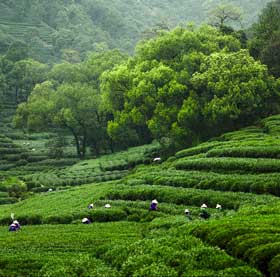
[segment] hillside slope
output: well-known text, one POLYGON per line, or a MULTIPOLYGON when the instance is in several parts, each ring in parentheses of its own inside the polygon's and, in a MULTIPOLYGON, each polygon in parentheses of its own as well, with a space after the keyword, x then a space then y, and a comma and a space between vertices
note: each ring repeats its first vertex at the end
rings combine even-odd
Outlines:
MULTIPOLYGON (((66 59, 70 57, 77 59, 77 55, 68 49, 77 50, 83 58, 87 51, 97 51, 116 47, 126 51, 132 52, 137 41, 145 36, 145 31, 150 30, 157 25, 171 28, 182 22, 194 22, 198 24, 207 21, 209 12, 223 1, 183 0, 169 1, 171 0, 155 1, 141 0, 135 1, 113 0, 104 0, 56 1, 14 0, 10 1, 4 0, 0 2, 0 53, 6 50, 11 43, 16 40, 25 40, 30 56, 39 60, 47 62, 54 61, 61 58, 66 59)), ((262 0, 252 1, 228 0, 227 2, 242 8, 244 12, 243 19, 243 27, 248 27, 251 23, 256 21, 261 10, 269 0, 261 1, 262 0)))
MULTIPOLYGON (((102 183, 93 183, 69 189, 40 193, 18 203, 0 206, 0 225, 9 224, 12 212, 23 225, 21 232, 16 234, 7 233, 1 226, 0 247, 0 263, 4 265, 0 272, 3 275, 15 276, 26 272, 29 264, 31 276, 61 276, 62 273, 78 277, 81 271, 88 276, 220 276, 276 276, 279 271, 280 243, 279 230, 280 211, 280 159, 280 115, 267 118, 258 125, 222 135, 196 147, 183 150, 163 163, 139 166, 131 173, 120 180, 102 183), (211 219, 205 220, 200 217, 202 203, 207 204, 211 219), (150 201, 156 198, 159 202, 158 211, 154 212, 149 211, 150 201), (88 226, 79 226, 85 216, 95 223, 88 226), (78 250, 81 254, 73 259, 69 255, 78 250), (184 215, 185 207, 191 211, 191 218, 184 215), (21 251, 26 248, 31 249, 23 255, 21 251), (93 209, 88 209, 89 202, 94 204, 93 209), (111 204, 111 209, 105 209, 105 204, 111 204), (218 203, 223 209, 215 208, 218 203), (52 258, 59 256, 56 261, 52 258)), ((78 169, 81 179, 83 172, 88 176, 87 170, 105 161, 103 157, 94 161, 84 161, 60 171, 59 176, 64 171, 70 173, 78 169)), ((137 155, 143 153, 135 148, 133 160, 137 160, 137 155)), ((113 157, 108 155, 107 164, 110 168, 115 163, 109 164, 113 157)), ((47 177, 47 173, 42 173, 41 180, 46 181, 47 177)), ((121 166, 121 161, 116 159, 115 166, 121 166)))

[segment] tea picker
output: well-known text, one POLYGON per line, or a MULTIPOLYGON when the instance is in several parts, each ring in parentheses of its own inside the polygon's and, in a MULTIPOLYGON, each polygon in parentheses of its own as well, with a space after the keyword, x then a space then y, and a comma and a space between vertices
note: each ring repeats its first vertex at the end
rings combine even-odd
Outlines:
POLYGON ((91 224, 91 221, 87 218, 83 218, 82 221, 83 224, 91 224))
POLYGON ((155 157, 153 160, 154 163, 162 161, 161 160, 161 158, 159 157, 155 157))
POLYGON ((16 220, 14 220, 14 213, 11 213, 11 218, 13 221, 11 225, 9 227, 9 231, 17 231, 21 229, 21 227, 18 221, 16 220))
POLYGON ((150 207, 149 211, 150 210, 151 211, 156 211, 157 209, 158 202, 155 198, 154 200, 152 200, 150 207))
POLYGON ((185 213, 186 217, 188 220, 192 220, 191 214, 189 210, 187 209, 185 209, 185 213))
POLYGON ((222 206, 219 204, 217 204, 216 207, 217 210, 220 211, 222 210, 222 206))
POLYGON ((207 210, 207 206, 206 204, 202 204, 201 207, 199 215, 199 217, 206 220, 206 219, 210 218, 210 214, 207 210))

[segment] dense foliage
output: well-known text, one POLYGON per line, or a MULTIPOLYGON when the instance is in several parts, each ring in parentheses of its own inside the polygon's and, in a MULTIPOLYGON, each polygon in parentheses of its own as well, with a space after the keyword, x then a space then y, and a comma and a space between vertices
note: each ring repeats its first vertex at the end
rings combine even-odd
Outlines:
POLYGON ((278 58, 279 9, 278 0, 268 4, 256 24, 248 31, 232 29, 239 26, 243 12, 248 23, 265 1, 182 1, 67 0, 49 1, 27 0, 2 0, 0 6, 0 72, 1 109, 0 114, 0 226, 0 257, 0 276, 23 276, 166 277, 187 277, 278 276, 280 257, 279 221, 280 171, 280 86, 278 58), (212 27, 205 25, 181 24, 170 32, 169 28, 185 17, 200 23, 207 11, 212 27), (138 44, 134 56, 129 57, 120 50, 107 50, 116 47, 130 51, 132 46, 141 36, 144 40, 138 44), (21 229, 15 232, 8 232, 8 226, 15 219, 21 223, 21 229), (166 14, 174 22, 165 22, 166 14))
POLYGON ((137 169, 133 176, 135 179, 151 185, 155 185, 203 189, 211 189, 219 191, 233 191, 252 192, 258 194, 269 193, 275 195, 280 196, 279 175, 279 135, 280 131, 279 126, 279 116, 273 116, 264 120, 261 127, 254 127, 246 128, 237 132, 227 133, 222 136, 195 147, 182 150, 176 153, 174 157, 167 161, 173 166, 160 168, 154 167, 148 169, 144 167, 137 169))
POLYGON ((236 273, 242 276, 261 276, 260 272, 248 266, 243 262, 230 256, 224 252, 213 247, 208 246, 193 236, 180 234, 172 232, 160 232, 161 237, 153 236, 141 239, 141 225, 121 222, 119 223, 94 224, 90 226, 61 225, 45 226, 43 231, 37 227, 28 227, 17 236, 8 236, 0 239, 1 249, 1 261, 3 265, 0 271, 1 275, 17 276, 17 274, 33 276, 91 276, 97 277, 140 276, 222 276, 232 276, 236 273), (22 251, 26 252, 22 258, 22 251), (37 255, 34 255, 34 248, 37 255), (208 262, 211 256, 211 263, 208 262))
MULTIPOLYGON (((82 0, 78 1, 70 0, 44 1, 30 0, 3 0, 0 4, 0 53, 4 52, 14 43, 18 41, 24 42, 29 56, 39 61, 50 62, 60 60, 77 62, 84 58, 88 51, 103 51, 108 49, 117 48, 132 52, 137 41, 143 38, 148 38, 157 34, 159 30, 171 28, 185 21, 192 21, 198 24, 204 22, 211 10, 224 1, 182 0, 158 0, 150 1, 146 0, 136 1, 110 0, 82 0)), ((255 21, 257 14, 269 0, 241 1, 228 0, 227 2, 242 7, 244 12, 243 23, 247 26, 255 21)))
POLYGON ((167 34, 138 46, 136 56, 102 76, 102 88, 107 102, 115 117, 108 125, 108 133, 115 140, 128 140, 146 142, 153 138, 168 142, 176 148, 193 144, 219 134, 223 132, 247 125, 263 117, 279 111, 279 81, 269 75, 266 67, 253 59, 246 50, 240 50, 240 42, 232 36, 223 34, 212 28, 204 26, 196 30, 178 28, 167 34))
POLYGON ((279 205, 273 205, 272 207, 260 208, 255 211, 252 207, 247 207, 244 212, 241 213, 242 215, 226 221, 212 222, 214 223, 207 226, 202 226, 193 229, 192 233, 206 241, 227 250, 227 252, 234 256, 242 259, 262 271, 268 276, 277 276, 279 273, 279 255, 280 249, 279 234, 279 227, 276 223, 279 219, 279 212, 275 212, 279 207, 279 205))
MULTIPOLYGON (((279 231, 277 225, 279 218, 279 197, 268 195, 260 195, 268 192, 279 195, 279 169, 269 173, 258 173, 266 163, 274 163, 278 166, 280 121, 278 115, 264 119, 260 127, 252 127, 226 134, 196 147, 182 150, 165 162, 157 164, 139 167, 132 173, 118 181, 99 183, 107 179, 104 174, 116 169, 120 170, 132 167, 136 164, 145 162, 145 153, 153 157, 159 149, 157 145, 133 148, 126 152, 105 156, 95 160, 81 161, 75 165, 64 168, 35 173, 30 170, 30 177, 35 176, 38 190, 30 190, 40 193, 14 204, 2 205, 0 212, 0 224, 8 225, 11 221, 10 216, 13 212, 22 225, 22 230, 15 234, 6 232, 7 227, 1 227, 0 246, 2 268, 0 274, 14 276, 27 273, 31 276, 147 276, 221 276, 276 276, 279 269, 279 231), (224 162, 216 173, 205 170, 205 166, 215 164, 217 157, 224 162), (200 218, 201 203, 206 203, 211 217, 206 221, 200 218), (253 156, 267 157, 251 165, 247 162, 252 158, 252 152, 248 151, 248 147, 255 147, 256 151, 253 156), (201 170, 195 171, 184 168, 179 170, 174 168, 187 161, 201 170), (150 201, 155 198, 159 201, 158 210, 154 212, 149 211, 150 201), (83 217, 90 218, 93 224, 84 226, 80 225, 83 217), (68 180, 81 187, 68 187, 59 182, 68 180), (99 179, 90 179, 92 172, 104 175, 99 179), (190 218, 183 215, 186 207, 192 212, 190 218), (240 163, 250 166, 250 174, 240 163), (229 163, 225 162, 231 157, 239 157, 229 163), (88 209, 88 203, 93 203, 93 209, 88 209), (222 210, 216 209, 217 203, 221 204, 222 210), (96 183, 83 185, 91 180, 96 183), (109 203, 110 209, 103 207, 109 203), (202 158, 204 167, 200 168, 202 158), (51 187, 53 191, 44 191, 51 187)), ((11 178, 2 183, 0 199, 5 199, 17 192, 21 193, 14 184, 29 190, 32 186, 31 179, 25 178, 25 182, 11 178)))
MULTIPOLYGON (((131 146, 148 143, 155 139, 160 141, 165 151, 171 153, 180 148, 196 144, 213 136, 248 125, 259 119, 279 112, 279 93, 280 81, 269 75, 267 67, 252 58, 247 51, 241 48, 247 47, 243 32, 237 32, 227 26, 226 18, 236 18, 226 13, 238 14, 234 7, 223 5, 212 11, 214 15, 222 21, 218 29, 207 26, 196 28, 191 25, 178 27, 171 31, 159 32, 155 38, 138 43, 135 56, 129 58, 117 50, 90 53, 83 62, 70 50, 63 53, 70 59, 51 67, 29 58, 28 47, 22 42, 13 43, 0 59, 1 65, 0 75, 3 98, 20 104, 14 122, 16 126, 30 131, 55 130, 60 137, 70 133, 75 141, 77 157, 84 158, 89 146, 95 155, 131 146)), ((267 10, 277 14, 277 3, 272 2, 264 11, 257 28, 261 31, 261 26, 266 25, 267 10)), ((255 41, 267 41, 260 33, 255 33, 255 37, 250 40, 251 51, 255 41)), ((270 33, 277 33, 276 25, 269 24, 270 33)), ((83 3, 75 4, 70 2, 65 4, 83 6, 83 3)), ((4 4, 12 7, 13 1, 4 4)), ((57 11, 61 3, 57 2, 57 11)), ((272 65, 268 63, 270 72, 272 65)))
POLYGON ((98 156, 101 148, 112 147, 113 147, 106 132, 107 119, 110 118, 110 114, 104 107, 99 89, 99 79, 103 71, 111 69, 114 65, 122 61, 127 57, 116 50, 97 54, 93 54, 84 62, 80 64, 76 64, 64 63, 55 65, 49 72, 47 81, 37 85, 32 92, 27 102, 20 104, 18 108, 18 114, 14 120, 16 126, 21 128, 25 126, 30 130, 48 130, 55 127, 58 133, 62 127, 72 134, 75 140, 76 148, 78 157, 83 158, 85 155, 87 146, 91 145, 98 156))
POLYGON ((280 0, 275 0, 267 4, 267 5, 262 12, 257 23, 252 26, 253 37, 250 42, 249 46, 251 52, 253 56, 259 58, 263 63, 267 64, 271 73, 275 76, 280 77, 280 68, 279 64, 280 54, 280 29, 279 25, 280 17, 280 0))

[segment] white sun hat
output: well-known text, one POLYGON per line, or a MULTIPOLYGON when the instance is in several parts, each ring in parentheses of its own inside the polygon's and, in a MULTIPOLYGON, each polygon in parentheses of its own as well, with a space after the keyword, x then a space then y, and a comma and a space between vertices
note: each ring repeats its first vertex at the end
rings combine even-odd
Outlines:
POLYGON ((107 208, 111 208, 111 205, 109 204, 105 204, 105 206, 103 207, 107 208))
POLYGON ((219 204, 217 204, 216 207, 216 209, 221 209, 223 207, 219 204))
POLYGON ((19 223, 16 219, 15 221, 14 219, 13 224, 19 224, 19 223))
POLYGON ((185 209, 185 213, 189 213, 190 211, 187 209, 185 209))
POLYGON ((50 188, 49 187, 48 192, 52 192, 53 190, 54 189, 50 188))
POLYGON ((155 198, 153 201, 152 199, 152 204, 158 204, 158 202, 155 198))
POLYGON ((154 163, 156 161, 161 161, 161 158, 159 157, 157 157, 153 159, 154 163))
POLYGON ((89 206, 90 208, 94 208, 92 207, 94 206, 92 202, 89 206))
POLYGON ((82 223, 86 223, 88 220, 88 218, 83 218, 82 221, 82 223))
POLYGON ((207 205, 205 203, 201 205, 201 208, 207 208, 207 205))

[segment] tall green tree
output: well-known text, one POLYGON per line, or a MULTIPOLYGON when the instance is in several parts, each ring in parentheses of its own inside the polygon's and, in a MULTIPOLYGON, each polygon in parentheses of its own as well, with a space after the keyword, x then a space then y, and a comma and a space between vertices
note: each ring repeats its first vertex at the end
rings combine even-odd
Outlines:
POLYGON ((100 79, 103 72, 112 69, 115 65, 124 61, 127 57, 117 50, 113 50, 102 53, 91 54, 87 60, 82 63, 76 64, 65 63, 54 65, 47 75, 48 80, 42 83, 38 82, 27 101, 18 107, 14 122, 17 127, 25 127, 30 130, 58 130, 66 130, 72 134, 76 145, 78 158, 84 158, 88 145, 92 148, 95 154, 99 154, 103 148, 112 148, 112 144, 106 130, 107 122, 110 118, 111 114, 110 110, 105 105, 99 89, 100 79))
POLYGON ((181 111, 179 113, 179 120, 180 126, 188 126, 191 131, 205 138, 225 131, 232 130, 251 124, 258 119, 280 112, 280 107, 279 103, 280 97, 280 82, 269 74, 266 66, 253 59, 245 49, 235 53, 214 53, 204 59, 199 71, 193 75, 191 80, 192 88, 195 93, 186 99, 181 111), (194 122, 199 126, 192 126, 194 122))
POLYGON ((240 49, 240 45, 239 41, 231 36, 224 35, 215 29, 208 26, 204 26, 197 30, 185 29, 180 27, 155 39, 140 43, 136 50, 136 56, 120 66, 102 76, 103 80, 101 86, 104 99, 114 114, 114 120, 109 122, 108 127, 109 135, 115 140, 126 137, 127 144, 132 143, 145 143, 151 141, 152 138, 160 139, 164 137, 170 137, 173 124, 177 121, 177 114, 181 107, 184 100, 190 93, 191 77, 199 68, 204 56, 212 52, 227 51, 236 51, 240 49))
POLYGON ((56 89, 51 81, 48 81, 36 86, 27 102, 20 105, 18 109, 18 112, 14 120, 16 126, 21 126, 26 124, 28 129, 33 130, 42 130, 52 128, 63 128, 68 130, 74 137, 78 157, 82 159, 85 155, 89 132, 98 132, 99 128, 98 121, 98 115, 101 99, 96 90, 84 84, 79 83, 71 84, 62 84, 56 89))
POLYGON ((137 49, 135 57, 104 75, 102 85, 104 98, 113 112, 114 118, 108 125, 108 133, 116 142, 121 138, 127 141, 126 144, 148 142, 155 138, 165 143, 168 142, 174 149, 191 145, 227 130, 232 130, 251 123, 260 118, 279 111, 279 82, 269 75, 266 67, 253 59, 247 51, 240 51, 240 41, 235 37, 221 33, 217 29, 205 26, 195 30, 178 28, 160 37, 140 44, 137 49))
POLYGON ((250 52, 254 57, 260 59, 264 63, 268 65, 269 70, 274 76, 279 77, 280 75, 280 65, 279 61, 280 57, 280 4, 280 0, 276 0, 269 3, 262 12, 257 23, 253 25, 252 29, 253 31, 253 37, 249 44, 250 52))
POLYGON ((67 62, 63 62, 65 63, 59 63, 54 65, 48 73, 47 77, 49 80, 53 80, 54 82, 58 84, 67 83, 79 82, 83 82, 83 77, 81 73, 81 64, 74 64, 67 62))
POLYGON ((26 101, 30 93, 37 83, 41 83, 46 79, 46 75, 48 70, 48 66, 32 59, 26 59, 24 60, 20 60, 14 63, 12 69, 7 75, 9 85, 9 89, 14 92, 14 97, 17 103, 24 101, 26 101))
POLYGON ((221 4, 214 8, 210 13, 210 20, 211 24, 217 27, 221 30, 222 30, 227 26, 231 24, 237 23, 241 24, 242 14, 242 10, 238 7, 234 6, 230 4, 221 4))
POLYGON ((5 55, 7 59, 13 62, 16 62, 28 58, 28 47, 26 43, 18 40, 16 40, 10 45, 5 55))

